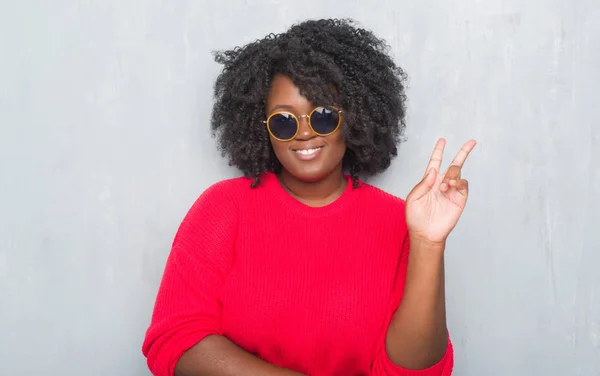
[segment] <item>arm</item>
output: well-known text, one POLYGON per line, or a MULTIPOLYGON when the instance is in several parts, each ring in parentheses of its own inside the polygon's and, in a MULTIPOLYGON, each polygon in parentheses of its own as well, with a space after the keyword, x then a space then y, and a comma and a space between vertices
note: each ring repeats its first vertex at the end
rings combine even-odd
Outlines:
POLYGON ((407 196, 405 211, 410 247, 404 292, 402 302, 393 317, 386 336, 386 347, 391 360, 396 364, 412 369, 421 369, 433 366, 442 361, 448 344, 445 311, 444 271, 443 256, 447 237, 457 223, 465 207, 468 195, 468 182, 461 178, 461 169, 467 157, 476 144, 474 140, 465 143, 454 159, 445 173, 439 174, 445 143, 445 139, 439 139, 435 147, 422 181, 407 196))
POLYGON ((292 376, 301 374, 296 372, 275 366, 256 357, 243 350, 228 339, 222 336, 213 335, 205 338, 189 350, 182 356, 175 369, 175 376, 197 376, 206 375, 229 376, 238 376, 242 375, 251 376, 292 376))
POLYGON ((420 240, 411 239, 404 291, 401 304, 394 314, 386 335, 386 348, 391 361, 395 364, 410 369, 419 370, 428 368, 438 363, 444 356, 448 347, 448 337, 446 325, 444 280, 443 245, 427 243, 420 240))
POLYGON ((415 186, 406 198, 405 215, 408 231, 402 253, 394 294, 395 304, 397 308, 392 317, 388 319, 388 324, 385 339, 385 355, 379 355, 375 358, 374 369, 380 374, 434 376, 450 376, 453 365, 453 349, 446 330, 444 271, 443 256, 447 237, 457 223, 465 207, 468 194, 468 182, 461 178, 461 169, 467 157, 476 144, 474 140, 465 143, 444 174, 439 174, 445 143, 445 139, 440 139, 437 143, 421 182, 415 186))
POLYGON ((437 258, 425 251, 433 250, 430 244, 415 239, 411 241, 407 232, 404 239, 390 305, 390 312, 385 322, 385 329, 375 354, 372 369, 372 376, 450 376, 454 365, 453 348, 446 330, 444 292, 443 260, 440 254, 437 258))
POLYGON ((149 368, 155 376, 252 375, 291 375, 295 373, 272 365, 244 351, 223 336, 221 325, 221 292, 234 259, 234 246, 237 233, 238 207, 236 197, 237 192, 221 183, 209 188, 195 203, 183 221, 174 240, 157 296, 151 323, 143 345, 143 352, 147 359, 149 368))

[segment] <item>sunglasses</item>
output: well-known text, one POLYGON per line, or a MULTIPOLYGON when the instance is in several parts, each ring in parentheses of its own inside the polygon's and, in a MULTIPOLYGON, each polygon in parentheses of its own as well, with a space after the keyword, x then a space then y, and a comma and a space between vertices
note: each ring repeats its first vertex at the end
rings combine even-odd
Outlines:
POLYGON ((308 115, 296 116, 289 112, 276 112, 271 114, 266 121, 263 121, 267 126, 268 131, 272 137, 279 141, 290 141, 295 138, 299 131, 299 118, 307 118, 309 125, 313 132, 320 136, 327 136, 338 130, 342 120, 342 111, 332 107, 317 107, 308 115))

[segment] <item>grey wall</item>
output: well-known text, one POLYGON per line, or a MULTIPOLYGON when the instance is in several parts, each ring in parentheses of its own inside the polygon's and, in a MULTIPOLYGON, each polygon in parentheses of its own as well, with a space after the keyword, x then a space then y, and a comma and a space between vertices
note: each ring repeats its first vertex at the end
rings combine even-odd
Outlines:
POLYGON ((473 190, 467 210, 452 236, 447 251, 448 322, 456 349, 456 376, 600 375, 600 101, 597 91, 600 86, 600 3, 596 0, 379 1, 368 5, 359 1, 325 1, 233 0, 223 2, 147 0, 28 1, 0 0, 0 375, 148 375, 140 347, 169 247, 180 220, 199 193, 214 181, 237 175, 218 154, 207 131, 211 102, 211 85, 218 71, 209 51, 242 44, 306 18, 352 15, 389 42, 397 59, 411 76, 408 139, 389 172, 371 182, 403 198, 421 175, 436 137, 447 136, 451 155, 470 137, 480 140, 465 169, 473 190))

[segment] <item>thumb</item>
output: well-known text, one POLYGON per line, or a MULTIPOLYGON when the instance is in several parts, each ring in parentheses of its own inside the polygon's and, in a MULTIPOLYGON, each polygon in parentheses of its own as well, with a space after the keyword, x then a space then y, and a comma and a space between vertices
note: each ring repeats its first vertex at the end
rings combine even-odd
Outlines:
POLYGON ((436 180, 437 173, 435 168, 431 168, 424 177, 413 189, 409 195, 411 200, 418 200, 428 192, 431 190, 436 180))

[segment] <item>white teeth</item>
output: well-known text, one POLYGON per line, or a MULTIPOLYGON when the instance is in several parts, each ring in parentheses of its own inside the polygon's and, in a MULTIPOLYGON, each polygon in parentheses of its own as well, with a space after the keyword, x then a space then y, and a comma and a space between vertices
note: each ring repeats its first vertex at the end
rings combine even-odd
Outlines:
POLYGON ((314 153, 320 149, 321 148, 316 148, 312 149, 308 149, 296 150, 296 152, 301 154, 304 155, 310 155, 314 153))

